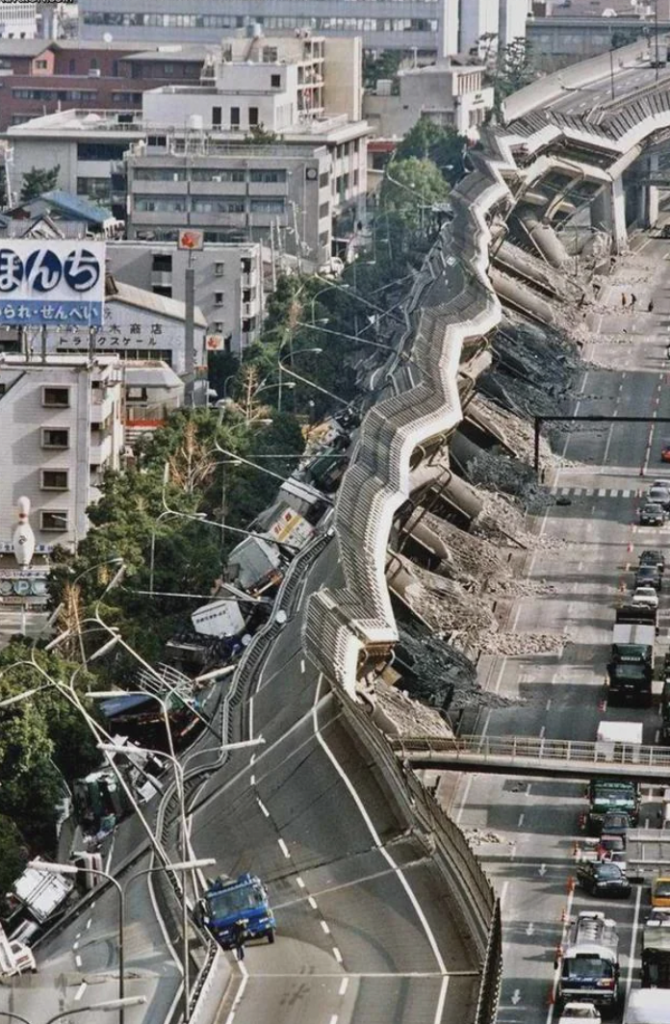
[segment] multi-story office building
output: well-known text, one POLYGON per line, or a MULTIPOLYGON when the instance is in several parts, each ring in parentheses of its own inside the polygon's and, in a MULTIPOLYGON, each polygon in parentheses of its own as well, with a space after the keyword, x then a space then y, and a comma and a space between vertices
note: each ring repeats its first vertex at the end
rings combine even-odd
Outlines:
POLYGON ((517 39, 526 37, 526 25, 532 6, 532 0, 500 0, 499 11, 499 47, 504 47, 512 43, 517 39))
POLYGON ((37 14, 37 3, 20 0, 5 0, 0 6, 0 37, 10 39, 33 39, 38 31, 37 14))
MULTIPOLYGON (((161 84, 175 84, 192 81, 198 82, 208 48, 203 45, 173 49, 167 52, 158 49, 146 50, 146 43, 92 42, 88 45, 72 39, 63 40, 0 38, 0 131, 34 117, 66 109, 108 109, 141 110, 143 91, 161 84)), ((5 8, 0 3, 0 19, 5 8)))
POLYGON ((483 85, 484 66, 450 64, 446 62, 419 68, 400 71, 398 75, 398 95, 391 95, 391 82, 379 82, 376 90, 364 94, 364 114, 376 136, 382 139, 398 139, 403 137, 423 115, 441 126, 454 128, 461 134, 475 140, 479 137, 478 130, 494 103, 493 89, 483 85))
POLYGON ((500 12, 498 6, 506 0, 464 0, 460 9, 459 42, 459 52, 466 54, 474 51, 478 54, 491 43, 481 42, 489 37, 495 46, 498 45, 500 12))
MULTIPOLYGON (((263 303, 261 246, 257 244, 206 244, 203 249, 191 254, 195 283, 195 302, 207 322, 209 343, 238 354, 259 336, 262 321, 263 303)), ((116 281, 130 284, 165 297, 185 301, 185 275, 190 253, 177 248, 177 242, 120 241, 108 244, 106 250, 107 264, 116 281)))
POLYGON ((80 30, 83 39, 102 39, 105 32, 112 33, 115 39, 146 39, 151 42, 216 42, 235 31, 252 32, 254 25, 260 25, 265 32, 301 30, 321 34, 362 37, 364 48, 373 50, 396 49, 447 56, 458 51, 459 8, 478 0, 319 0, 319 4, 310 4, 304 0, 143 0, 79 0, 80 30))
POLYGON ((180 227, 202 227, 207 242, 237 242, 267 240, 272 232, 283 250, 320 265, 330 259, 332 238, 345 236, 363 216, 366 187, 367 124, 360 120, 360 40, 288 39, 279 40, 255 38, 246 42, 242 61, 226 43, 219 57, 206 62, 200 85, 167 87, 144 92, 142 117, 129 113, 65 111, 10 128, 3 136, 13 149, 13 177, 17 182, 30 168, 60 166, 59 186, 83 194, 105 197, 115 215, 127 217, 129 239, 174 240, 180 227), (125 175, 119 172, 128 149, 125 175))
POLYGON ((73 547, 84 537, 88 528, 86 507, 100 496, 96 486, 104 469, 118 469, 123 448, 122 391, 122 372, 119 358, 87 355, 47 355, 45 359, 3 353, 0 357, 0 419, 3 441, 0 451, 0 545, 5 550, 11 543, 18 499, 25 496, 31 501, 31 524, 38 545, 61 545, 73 547))

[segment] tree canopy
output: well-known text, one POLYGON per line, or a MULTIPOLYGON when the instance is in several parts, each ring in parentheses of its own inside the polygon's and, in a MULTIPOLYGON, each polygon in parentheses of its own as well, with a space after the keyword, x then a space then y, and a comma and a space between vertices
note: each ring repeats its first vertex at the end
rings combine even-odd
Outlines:
POLYGON ((434 212, 433 208, 446 200, 450 190, 448 185, 437 166, 430 158, 412 156, 406 159, 394 160, 391 164, 382 184, 380 200, 384 210, 398 215, 401 222, 414 232, 424 232, 434 212))
POLYGON ((436 165, 445 179, 452 185, 458 182, 464 173, 464 157, 467 146, 467 139, 452 128, 440 126, 428 117, 422 115, 395 150, 395 159, 400 161, 415 157, 421 160, 430 160, 436 165))
POLYGON ((20 202, 27 202, 57 187, 60 165, 56 165, 53 169, 42 169, 34 167, 23 175, 23 180, 20 193, 20 202))

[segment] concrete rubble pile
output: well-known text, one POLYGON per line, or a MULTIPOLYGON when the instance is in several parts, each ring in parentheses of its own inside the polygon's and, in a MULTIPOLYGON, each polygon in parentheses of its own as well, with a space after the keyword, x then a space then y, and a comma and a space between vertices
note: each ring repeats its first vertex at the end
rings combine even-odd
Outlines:
POLYGON ((476 709, 480 707, 505 707, 516 702, 489 691, 483 691, 480 686, 474 661, 451 643, 438 636, 422 635, 413 626, 400 629, 401 658, 407 657, 412 670, 404 675, 403 684, 410 697, 422 703, 454 713, 466 709, 476 709))
POLYGON ((389 685, 378 678, 364 691, 363 696, 372 709, 372 717, 379 728, 387 734, 398 736, 448 737, 453 733, 437 709, 413 699, 405 692, 389 685))
POLYGON ((475 586, 480 590, 488 589, 492 581, 512 578, 511 570, 507 564, 507 555, 485 539, 467 532, 429 512, 424 515, 423 520, 448 546, 452 557, 452 562, 442 561, 438 571, 442 575, 458 579, 464 588, 468 590, 475 586))
MULTIPOLYGON (((410 582, 404 585, 402 597, 406 606, 438 634, 449 633, 453 637, 458 634, 458 647, 462 649, 475 648, 477 637, 483 632, 495 628, 495 617, 489 606, 477 595, 467 592, 461 584, 453 579, 447 579, 416 564, 401 554, 396 553, 395 557, 410 578, 410 582)), ((394 587, 393 577, 389 577, 389 584, 394 587)))

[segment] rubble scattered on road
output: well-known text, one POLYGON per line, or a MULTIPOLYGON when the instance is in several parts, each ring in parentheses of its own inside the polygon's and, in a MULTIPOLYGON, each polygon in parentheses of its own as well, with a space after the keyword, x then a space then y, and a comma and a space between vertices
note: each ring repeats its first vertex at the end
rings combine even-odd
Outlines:
POLYGON ((489 829, 483 829, 476 827, 462 827, 461 829, 467 842, 471 845, 492 844, 508 844, 511 840, 503 839, 496 833, 489 829))
POLYGON ((520 633, 504 631, 497 632, 479 636, 479 646, 485 653, 501 655, 506 657, 533 654, 562 654, 564 647, 570 642, 567 632, 554 634, 542 633, 520 633))
POLYGON ((394 560, 401 564, 404 573, 398 574, 394 564, 387 576, 389 584, 405 604, 417 614, 428 626, 438 634, 458 632, 464 639, 458 647, 476 647, 476 637, 481 633, 495 628, 495 617, 489 605, 478 596, 466 591, 461 583, 452 578, 446 578, 420 566, 401 554, 396 554, 394 560))

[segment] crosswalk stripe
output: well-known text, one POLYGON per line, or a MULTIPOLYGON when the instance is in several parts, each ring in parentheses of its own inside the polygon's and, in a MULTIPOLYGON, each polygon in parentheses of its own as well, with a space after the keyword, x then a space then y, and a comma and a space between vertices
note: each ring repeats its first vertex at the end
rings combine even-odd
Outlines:
POLYGON ((603 497, 607 495, 607 490, 605 489, 599 489, 598 491, 598 495, 599 497, 603 497))
POLYGON ((624 498, 637 497, 637 492, 635 489, 601 488, 595 488, 573 487, 564 486, 562 487, 552 487, 548 489, 551 494, 555 496, 572 497, 601 497, 624 498))

